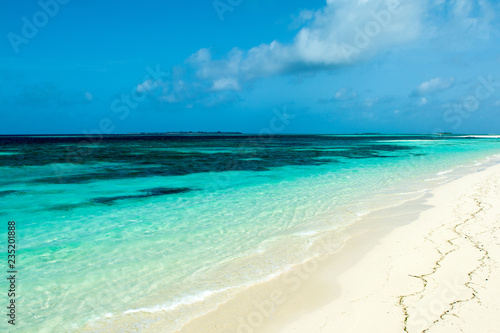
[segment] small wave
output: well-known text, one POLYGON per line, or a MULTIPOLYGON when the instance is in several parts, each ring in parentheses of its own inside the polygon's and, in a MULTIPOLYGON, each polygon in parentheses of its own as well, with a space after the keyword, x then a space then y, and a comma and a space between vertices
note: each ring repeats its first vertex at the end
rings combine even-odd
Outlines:
POLYGON ((223 292, 233 288, 224 288, 216 291, 208 290, 201 292, 197 294, 191 295, 186 296, 175 302, 170 302, 162 305, 158 305, 151 307, 135 309, 130 309, 122 313, 126 315, 140 312, 153 313, 163 311, 168 312, 184 306, 186 306, 203 301, 210 297, 214 295, 223 292))
POLYGON ((433 181, 442 180, 446 178, 447 177, 438 177, 434 178, 427 178, 423 180, 425 181, 433 181))
MULTIPOLYGON (((422 188, 424 189, 420 189, 408 192, 400 192, 394 193, 397 195, 411 195, 415 194, 422 193, 426 192, 430 190, 430 188, 422 188)), ((436 178, 439 179, 445 179, 443 178, 436 178)))
POLYGON ((316 231, 312 231, 312 230, 310 231, 306 231, 295 233, 294 236, 313 236, 318 234, 320 232, 316 231))
POLYGON ((444 175, 450 173, 454 171, 454 169, 448 169, 450 170, 441 171, 443 172, 439 172, 435 175, 444 175))
MULTIPOLYGON (((124 315, 132 314, 141 312, 146 313, 170 312, 179 308, 189 306, 206 300, 218 294, 234 290, 239 290, 253 285, 271 280, 290 270, 292 266, 287 266, 279 270, 260 279, 243 284, 228 287, 217 290, 208 290, 202 291, 196 294, 188 295, 181 298, 177 301, 174 301, 159 305, 148 307, 127 310, 121 313, 124 315)), ((108 313, 104 317, 109 318, 115 316, 115 314, 108 313)))
POLYGON ((354 215, 358 217, 362 217, 367 215, 371 213, 371 211, 367 210, 365 211, 359 211, 353 212, 354 215))

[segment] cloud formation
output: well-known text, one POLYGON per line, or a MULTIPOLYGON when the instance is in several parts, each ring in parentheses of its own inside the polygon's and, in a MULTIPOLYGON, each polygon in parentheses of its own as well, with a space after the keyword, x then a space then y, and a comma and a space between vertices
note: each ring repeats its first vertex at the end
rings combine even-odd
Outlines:
POLYGON ((426 97, 422 97, 419 101, 418 104, 419 106, 423 106, 429 103, 428 102, 428 101, 426 97))
POLYGON ((421 83, 416 89, 416 94, 423 95, 433 93, 437 91, 444 90, 449 88, 453 85, 454 81, 455 81, 453 77, 446 79, 438 77, 437 77, 421 83))
MULTIPOLYGON (((159 82, 155 88, 161 95, 158 99, 163 102, 174 103, 185 101, 189 103, 198 102, 199 95, 204 95, 204 106, 224 100, 220 94, 226 94, 242 91, 248 84, 257 79, 281 75, 311 73, 354 65, 389 49, 422 39, 439 39, 450 34, 456 36, 456 29, 472 31, 476 34, 490 30, 493 12, 489 0, 328 0, 324 7, 315 11, 305 10, 300 13, 294 24, 301 24, 302 28, 295 35, 292 42, 285 44, 276 40, 244 50, 236 47, 221 57, 216 57, 210 48, 202 48, 188 58, 182 73, 170 82, 159 82)), ((453 79, 434 78, 418 86, 412 95, 417 96, 448 88, 453 84, 453 79)), ((150 91, 151 82, 144 82, 137 86, 138 91, 150 91)), ((368 101, 369 107, 374 104, 368 101)))
POLYGON ((306 11, 298 16, 307 18, 307 24, 296 34, 292 43, 283 44, 276 40, 268 44, 262 44, 246 51, 235 48, 221 59, 214 59, 210 49, 201 49, 189 58, 187 62, 195 68, 197 79, 210 82, 210 90, 239 90, 245 82, 258 78, 315 71, 350 65, 375 55, 381 50, 413 40, 418 36, 421 29, 424 6, 419 2, 392 0, 328 0, 325 7, 314 12, 306 11))
POLYGON ((459 41, 463 43, 466 38, 478 39, 479 38, 487 38, 494 30, 492 23, 495 17, 495 13, 497 5, 495 1, 487 0, 431 0, 428 7, 428 15, 432 17, 439 24, 434 26, 430 29, 433 33, 433 37, 438 39, 444 37, 449 41, 450 36, 458 37, 459 41))
POLYGON ((342 88, 335 93, 334 98, 337 100, 349 100, 357 97, 357 95, 356 91, 353 90, 348 88, 342 88))

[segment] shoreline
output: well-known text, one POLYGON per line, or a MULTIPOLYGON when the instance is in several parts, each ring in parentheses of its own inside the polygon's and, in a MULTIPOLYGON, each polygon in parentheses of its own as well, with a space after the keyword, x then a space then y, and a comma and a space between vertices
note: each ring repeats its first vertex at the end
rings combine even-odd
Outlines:
MULTIPOLYGON (((447 253, 446 258, 460 254, 456 250, 449 253, 450 239, 438 237, 437 245, 427 240, 427 234, 440 223, 439 219, 448 218, 451 222, 451 231, 455 228, 453 217, 457 195, 469 199, 465 207, 474 210, 474 184, 499 181, 500 165, 496 164, 478 172, 473 172, 432 189, 425 197, 398 206, 370 213, 360 221, 348 227, 346 231, 350 236, 340 251, 315 258, 294 267, 288 272, 270 281, 264 282, 245 289, 213 311, 190 321, 179 332, 198 332, 202 327, 205 332, 300 332, 306 330, 310 332, 361 332, 372 331, 376 327, 387 332, 400 332, 405 330, 417 332, 424 324, 431 324, 444 313, 437 311, 454 302, 463 303, 471 289, 464 286, 470 282, 447 278, 435 282, 437 289, 444 288, 443 295, 457 297, 449 302, 440 296, 434 298, 421 293, 423 278, 428 277, 437 264, 443 262, 442 254, 447 253), (419 302, 428 302, 419 311, 419 302), (436 311, 437 318, 431 320, 436 311)), ((476 213, 465 211, 455 218, 462 225, 461 217, 476 213)), ((161 331, 161 322, 156 325, 152 325, 148 331, 161 331)), ((489 190, 495 192, 500 200, 498 187, 489 186, 489 190)), ((336 247, 338 240, 334 238, 328 246, 336 247)), ((467 258, 475 253, 469 251, 462 255, 467 258)), ((452 270, 443 275, 454 276, 456 271, 452 270)), ((448 321, 441 319, 436 322, 443 326, 448 321)), ((498 314, 498 307, 493 303, 494 315, 498 314)), ((449 233, 448 227, 443 225, 443 234, 449 233)), ((498 290, 488 293, 500 296, 498 290)), ((458 318, 450 313, 444 317, 458 318)), ((472 239, 473 230, 467 238, 472 239)))

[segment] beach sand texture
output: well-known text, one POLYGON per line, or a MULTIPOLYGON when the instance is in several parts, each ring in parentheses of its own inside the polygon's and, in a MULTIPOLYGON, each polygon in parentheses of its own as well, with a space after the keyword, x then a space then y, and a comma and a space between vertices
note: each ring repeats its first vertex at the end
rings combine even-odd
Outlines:
POLYGON ((425 211, 414 222, 396 229, 383 238, 352 267, 336 277, 332 276, 332 283, 338 283, 341 295, 327 304, 292 321, 281 328, 279 332, 475 332, 500 332, 498 321, 500 313, 500 272, 498 264, 500 259, 500 166, 493 166, 484 171, 469 175, 436 189, 427 204, 434 206, 425 211))
MULTIPOLYGON (((280 278, 247 289, 209 314, 192 320, 180 332, 233 332, 242 333, 265 332, 295 333, 332 332, 350 333, 359 332, 499 332, 498 319, 500 312, 500 239, 500 164, 471 174, 436 188, 425 198, 398 208, 377 212, 351 227, 349 233, 353 235, 340 251, 298 266, 280 278)), ((152 326, 152 332, 161 328, 152 326)))

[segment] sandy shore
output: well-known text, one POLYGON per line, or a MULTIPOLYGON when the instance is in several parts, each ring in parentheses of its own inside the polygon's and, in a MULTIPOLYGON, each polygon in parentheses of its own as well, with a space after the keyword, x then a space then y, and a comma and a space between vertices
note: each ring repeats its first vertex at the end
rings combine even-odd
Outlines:
MULTIPOLYGON (((499 332, 497 319, 500 314, 500 203, 500 164, 441 186, 432 191, 427 197, 395 209, 379 211, 349 228, 348 233, 352 235, 339 252, 320 257, 298 266, 277 279, 248 288, 209 314, 191 321, 180 332, 232 332, 243 333, 262 332, 266 333, 317 332, 499 332)), ((337 240, 326 238, 319 246, 337 248, 337 240)))
POLYGON ((336 277, 332 276, 341 289, 341 295, 327 304, 294 320, 280 328, 278 332, 499 332, 498 319, 500 315, 500 223, 500 166, 493 166, 484 171, 467 176, 436 189, 426 203, 434 207, 424 211, 417 220, 396 229, 382 239, 352 267, 336 277))

